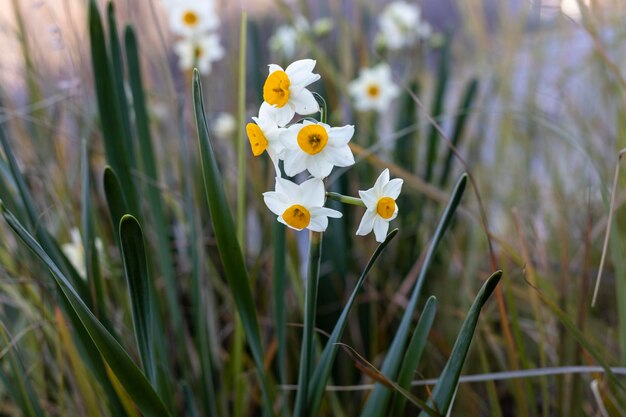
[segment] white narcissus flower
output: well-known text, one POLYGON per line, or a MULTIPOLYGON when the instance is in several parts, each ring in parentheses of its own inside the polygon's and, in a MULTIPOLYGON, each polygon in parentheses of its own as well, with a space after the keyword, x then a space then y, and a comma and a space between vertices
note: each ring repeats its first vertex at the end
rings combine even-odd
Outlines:
POLYGON ((324 207, 325 199, 325 188, 322 180, 317 178, 312 178, 298 185, 288 180, 277 177, 276 180, 275 191, 263 192, 264 200, 269 209, 278 216, 277 220, 293 229, 298 230, 308 229, 312 231, 321 232, 325 231, 328 225, 328 218, 342 218, 342 213, 332 209, 324 207))
POLYGON ((376 110, 380 112, 387 110, 391 101, 399 95, 400 90, 392 81, 390 68, 386 63, 382 63, 372 68, 362 68, 359 73, 359 77, 349 83, 348 90, 354 101, 355 107, 358 111, 376 110))
POLYGON ((205 31, 216 29, 219 25, 219 19, 212 1, 204 0, 181 0, 177 2, 172 2, 169 12, 170 14, 170 26, 173 32, 179 35, 188 37, 197 35, 205 31))
POLYGON ((280 127, 284 127, 296 114, 307 115, 319 112, 319 105, 313 95, 306 87, 312 83, 320 79, 320 75, 312 72, 316 64, 316 60, 304 59, 293 62, 286 69, 274 64, 269 64, 269 75, 265 82, 263 89, 263 95, 264 101, 261 106, 261 110, 267 111, 280 127))
POLYGON ((309 23, 303 16, 299 15, 294 18, 294 25, 282 25, 278 27, 273 35, 269 38, 268 45, 271 51, 278 53, 281 56, 289 59, 293 57, 300 42, 302 35, 309 31, 309 23))
POLYGON ((331 127, 324 123, 316 123, 306 120, 301 124, 292 125, 283 132, 282 138, 285 149, 283 156, 285 173, 289 176, 294 176, 306 169, 315 178, 325 178, 331 173, 333 166, 346 167, 355 164, 353 155, 348 144, 354 133, 354 126, 348 125, 341 127, 331 127))
POLYGON ((420 8, 416 5, 398 1, 389 4, 384 10, 379 17, 379 24, 380 30, 379 37, 379 41, 385 45, 388 49, 396 50, 414 45, 420 39, 429 38, 431 31, 430 25, 422 20, 420 8))
POLYGON ((383 242, 386 237, 390 222, 397 216, 398 208, 395 201, 400 194, 403 183, 402 179, 389 180, 389 170, 385 169, 380 175, 371 189, 364 191, 359 190, 359 195, 366 207, 366 211, 355 234, 363 236, 369 234, 373 229, 377 242, 383 242))
POLYGON ((231 113, 223 112, 218 114, 213 123, 213 131, 217 137, 224 138, 229 138, 234 134, 237 124, 235 117, 231 113))
POLYGON ((282 157, 284 150, 284 145, 281 136, 286 129, 280 128, 272 117, 267 113, 267 109, 262 107, 259 112, 258 117, 251 117, 255 123, 248 123, 246 126, 246 132, 254 157, 261 155, 265 151, 269 154, 278 174, 279 172, 278 161, 282 157))
POLYGON ((213 63, 221 59, 224 55, 224 51, 219 42, 219 37, 215 34, 211 34, 198 37, 190 37, 182 39, 174 45, 174 49, 179 58, 179 65, 181 69, 185 70, 192 69, 195 65, 202 74, 206 74, 210 73, 213 63))

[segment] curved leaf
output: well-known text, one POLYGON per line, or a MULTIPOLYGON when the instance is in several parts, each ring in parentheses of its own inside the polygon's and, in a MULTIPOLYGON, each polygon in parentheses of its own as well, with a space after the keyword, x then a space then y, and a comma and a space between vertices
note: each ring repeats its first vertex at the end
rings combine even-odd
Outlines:
MULTIPOLYGON (((432 394, 432 398, 427 404, 433 405, 435 409, 443 415, 447 415, 452 400, 457 387, 460 374, 468 352, 481 310, 498 283, 502 275, 502 271, 495 271, 483 285, 476 297, 470 309, 458 335, 449 359, 437 382, 432 394)), ((425 417, 426 413, 421 413, 419 417, 425 417)))
POLYGON ((75 312, 87 333, 93 341, 98 350, 129 395, 145 415, 157 417, 170 416, 169 412, 144 375, 124 349, 85 304, 67 278, 40 245, 32 236, 1 203, 0 209, 5 220, 24 243, 41 259, 51 272, 59 289, 75 312))
POLYGON ((265 415, 273 415, 270 388, 264 370, 264 357, 252 291, 242 252, 238 241, 236 237, 234 224, 224 191, 222 179, 218 167, 214 152, 211 145, 204 107, 202 89, 198 71, 194 69, 193 78, 193 91, 194 107, 201 163, 206 195, 212 223, 221 260, 247 338, 257 370, 260 382, 265 415))

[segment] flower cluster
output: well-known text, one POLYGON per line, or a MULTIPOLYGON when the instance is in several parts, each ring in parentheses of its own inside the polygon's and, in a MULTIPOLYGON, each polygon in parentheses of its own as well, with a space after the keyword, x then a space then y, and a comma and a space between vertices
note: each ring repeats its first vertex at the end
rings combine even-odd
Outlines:
POLYGON ((163 0, 168 12, 171 30, 180 38, 175 44, 174 49, 179 59, 179 65, 181 69, 186 70, 196 67, 203 74, 210 73, 213 63, 221 59, 224 55, 224 51, 220 43, 219 35, 215 31, 219 27, 220 21, 215 9, 215 5, 212 0, 163 0))
POLYGON ((383 11, 379 17, 379 27, 380 31, 377 37, 377 43, 391 50, 398 50, 407 47, 414 46, 418 41, 429 38, 432 33, 432 29, 430 25, 422 19, 420 7, 415 4, 406 3, 401 1, 396 1, 389 4, 383 11))
MULTIPOLYGON (((307 87, 321 78, 313 72, 317 61, 304 59, 292 63, 285 69, 277 65, 269 65, 269 73, 263 88, 264 101, 260 107, 258 117, 252 117, 253 123, 247 123, 246 130, 253 154, 257 157, 265 152, 270 156, 276 170, 275 190, 263 193, 265 204, 277 217, 278 221, 296 230, 325 231, 328 225, 328 218, 339 218, 343 216, 339 211, 324 207, 327 195, 324 182, 334 167, 349 167, 355 163, 349 143, 354 134, 354 125, 335 127, 309 117, 291 124, 294 115, 309 116, 320 112, 320 105, 315 96, 307 87), (308 179, 298 184, 282 177, 279 161, 283 161, 285 175, 293 177, 306 171, 309 175, 308 179)), ((389 180, 389 173, 386 169, 380 176, 373 188, 366 191, 359 191, 362 200, 351 198, 345 200, 356 201, 367 209, 356 234, 365 235, 373 231, 378 241, 384 240, 391 220, 396 217, 398 210, 395 201, 401 191, 402 179, 389 180)))

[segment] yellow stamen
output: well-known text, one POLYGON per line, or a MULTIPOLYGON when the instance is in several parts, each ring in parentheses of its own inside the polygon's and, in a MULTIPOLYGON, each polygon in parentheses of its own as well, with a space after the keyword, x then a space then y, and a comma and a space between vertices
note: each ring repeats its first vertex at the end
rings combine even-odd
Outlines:
POLYGON ((258 156, 262 154, 266 150, 268 146, 268 141, 263 132, 259 126, 253 123, 248 123, 246 126, 246 131, 254 156, 258 156))
POLYGON ((194 55, 196 59, 200 58, 203 54, 203 50, 200 46, 196 46, 194 49, 194 55))
POLYGON ((290 81, 288 76, 284 71, 278 70, 269 75, 263 87, 263 96, 264 100, 271 105, 274 105, 278 107, 283 107, 289 101, 289 93, 290 81))
POLYGON ((290 226, 296 229, 304 229, 309 225, 310 221, 310 214, 308 210, 304 207, 297 204, 293 205, 286 209, 282 215, 283 220, 290 226))
POLYGON ((368 87, 367 92, 369 96, 374 98, 378 96, 380 94, 380 90, 378 85, 373 84, 368 87))
POLYGON ((300 129, 298 133, 297 140, 300 147, 303 151, 311 155, 314 155, 322 151, 328 142, 328 135, 324 127, 316 124, 310 124, 312 125, 307 125, 300 129))
POLYGON ((193 11, 191 10, 187 10, 189 11, 185 11, 182 17, 183 23, 188 26, 195 26, 198 22, 199 19, 197 14, 193 11))
POLYGON ((381 216, 384 219, 388 219, 392 217, 395 211, 396 205, 395 200, 389 197, 383 197, 378 200, 377 207, 377 214, 381 216))

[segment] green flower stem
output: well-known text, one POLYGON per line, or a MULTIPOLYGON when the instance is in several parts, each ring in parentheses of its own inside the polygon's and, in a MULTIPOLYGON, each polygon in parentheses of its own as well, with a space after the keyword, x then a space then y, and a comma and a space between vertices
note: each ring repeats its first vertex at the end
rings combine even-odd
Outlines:
POLYGON ((319 273, 322 245, 322 232, 310 232, 309 253, 309 259, 305 298, 304 321, 304 325, 298 381, 298 387, 295 404, 294 417, 307 417, 308 411, 307 407, 308 399, 308 385, 311 373, 311 369, 313 352, 313 338, 314 334, 319 273))
POLYGON ((332 192, 326 192, 326 197, 333 200, 338 201, 342 203, 347 204, 359 206, 366 207, 365 203, 359 198, 347 196, 338 193, 332 192))
MULTIPOLYGON (((238 162, 237 195, 236 211, 237 215, 236 228, 236 235, 244 256, 246 252, 245 237, 246 203, 246 155, 244 130, 240 127, 245 125, 246 69, 246 42, 247 16, 246 11, 242 11, 241 17, 238 86, 238 125, 237 152, 238 162)), ((233 380, 235 391, 234 416, 239 417, 243 416, 245 408, 245 380, 241 377, 243 373, 243 360, 245 337, 242 321, 238 316, 235 321, 232 362, 233 380)))

